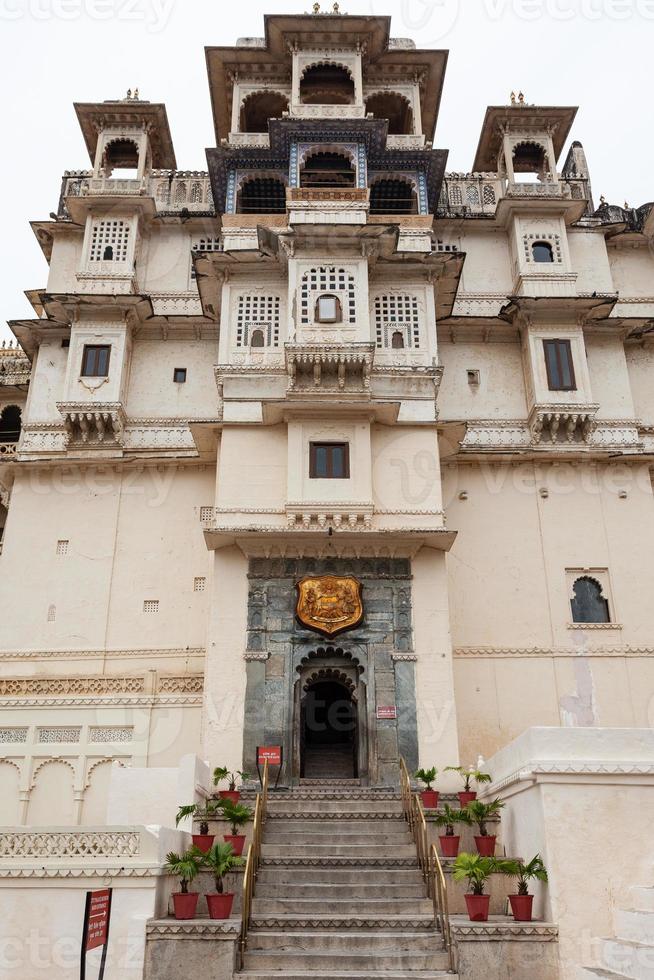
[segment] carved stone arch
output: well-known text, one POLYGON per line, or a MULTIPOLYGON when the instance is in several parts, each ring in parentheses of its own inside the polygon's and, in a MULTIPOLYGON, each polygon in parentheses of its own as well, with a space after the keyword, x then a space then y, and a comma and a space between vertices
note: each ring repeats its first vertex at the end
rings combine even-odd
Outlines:
POLYGON ((112 757, 96 759, 88 769, 84 785, 85 789, 90 786, 92 774, 99 766, 109 763, 117 763, 120 767, 125 768, 125 763, 123 759, 112 757))
POLYGON ((239 127, 241 133, 268 133, 268 120, 274 118, 281 118, 284 112, 288 112, 290 105, 290 100, 287 94, 275 88, 263 88, 245 93, 240 103, 239 110, 239 127))
POLYGON ((36 784, 36 778, 41 770, 50 765, 55 764, 65 764, 72 772, 75 779, 77 773, 74 764, 68 759, 60 757, 51 757, 41 761, 33 771, 30 785, 33 790, 36 784))
POLYGON ((376 173, 370 181, 370 214, 419 214, 419 193, 417 180, 409 174, 390 172, 388 173, 376 173))
POLYGON ((318 58, 318 59, 310 62, 303 67, 300 77, 300 82, 304 79, 308 72, 316 68, 339 68, 344 70, 352 80, 354 78, 352 68, 343 61, 336 59, 332 59, 318 58))
POLYGON ((367 114, 371 112, 375 118, 388 119, 389 123, 388 135, 409 135, 413 134, 414 116, 413 104, 408 96, 391 88, 384 89, 380 88, 371 92, 365 97, 364 102, 367 114), (371 102, 373 107, 368 107, 371 102))
POLYGON ((318 660, 334 659, 339 660, 354 668, 359 675, 365 671, 358 658, 354 656, 349 652, 340 647, 330 645, 318 647, 303 656, 296 670, 300 673, 306 668, 312 666, 318 660))
POLYGON ((547 147, 543 141, 536 138, 525 137, 514 144, 511 151, 513 169, 515 173, 536 173, 541 177, 550 172, 552 168, 547 147))
POLYGON ((18 771, 19 775, 22 773, 22 769, 19 763, 12 759, 8 758, 0 758, 0 766, 5 765, 11 766, 18 771))
POLYGON ((342 105, 350 105, 354 103, 356 94, 355 81, 351 67, 335 59, 317 59, 304 67, 300 76, 299 87, 300 102, 304 104, 342 105))
POLYGON ((103 147, 102 156, 102 168, 108 176, 115 169, 137 169, 140 161, 140 149, 138 141, 131 135, 126 134, 113 136, 107 140, 103 147))
POLYGON ((314 685, 323 681, 333 681, 339 684, 345 688, 351 696, 353 701, 357 701, 357 694, 356 685, 352 679, 347 674, 335 667, 327 666, 317 668, 303 680, 303 690, 306 692, 314 685))

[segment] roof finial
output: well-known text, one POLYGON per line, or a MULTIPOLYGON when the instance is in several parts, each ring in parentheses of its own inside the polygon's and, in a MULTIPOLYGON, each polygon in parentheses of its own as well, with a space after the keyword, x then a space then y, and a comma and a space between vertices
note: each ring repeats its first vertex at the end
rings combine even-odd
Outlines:
POLYGON ((524 105, 525 101, 524 93, 521 90, 518 94, 518 102, 520 105, 524 105))
POLYGON ((340 13, 340 4, 337 2, 335 2, 333 8, 333 14, 335 15, 339 15, 340 13))
POLYGON ((510 96, 510 101, 511 105, 515 105, 516 103, 516 95, 515 91, 511 91, 510 96))
POLYGON ((320 14, 321 11, 319 2, 315 2, 313 5, 313 15, 320 14))
POLYGON ((132 96, 132 92, 130 87, 127 91, 126 95, 126 99, 131 100, 132 96))
POLYGON ((602 206, 606 204, 606 199, 604 195, 600 195, 600 205, 602 205, 602 206))

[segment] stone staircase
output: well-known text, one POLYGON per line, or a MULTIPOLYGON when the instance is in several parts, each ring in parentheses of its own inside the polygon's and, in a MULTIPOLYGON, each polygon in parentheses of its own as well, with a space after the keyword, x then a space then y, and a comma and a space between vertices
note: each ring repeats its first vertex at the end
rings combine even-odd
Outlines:
POLYGON ((433 928, 433 911, 417 864, 415 848, 403 817, 399 794, 391 790, 373 790, 335 782, 270 794, 262 854, 262 865, 258 877, 243 971, 237 975, 252 980, 431 980, 448 975, 448 958, 439 932, 433 928))
POLYGON ((616 911, 614 917, 615 937, 599 940, 597 946, 597 958, 600 966, 582 969, 579 974, 580 980, 588 980, 602 978, 606 980, 654 980, 654 887, 632 887, 631 892, 633 908, 616 911))

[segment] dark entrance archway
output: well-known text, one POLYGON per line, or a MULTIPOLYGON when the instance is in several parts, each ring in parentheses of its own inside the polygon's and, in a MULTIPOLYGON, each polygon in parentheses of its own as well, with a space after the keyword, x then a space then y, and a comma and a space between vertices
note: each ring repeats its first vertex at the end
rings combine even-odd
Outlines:
POLYGON ((306 685, 301 702, 300 731, 300 776, 306 779, 354 779, 359 777, 358 748, 359 744, 358 717, 358 707, 350 686, 334 676, 317 679, 311 678, 306 685))

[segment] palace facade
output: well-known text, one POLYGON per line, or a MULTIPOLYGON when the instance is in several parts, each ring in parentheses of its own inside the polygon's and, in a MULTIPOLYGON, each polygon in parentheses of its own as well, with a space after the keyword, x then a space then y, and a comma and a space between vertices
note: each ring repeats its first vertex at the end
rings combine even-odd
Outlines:
POLYGON ((20 346, 0 351, 2 551, 0 559, 0 823, 41 828, 128 822, 106 812, 114 763, 141 770, 175 769, 188 754, 254 772, 257 746, 283 746, 282 785, 339 778, 367 787, 396 786, 402 756, 410 769, 486 760, 532 726, 646 729, 654 722, 654 621, 650 607, 654 545, 654 207, 617 207, 593 198, 588 161, 574 134, 575 107, 531 105, 521 93, 486 111, 470 173, 449 173, 446 150, 433 147, 448 54, 390 37, 390 18, 336 15, 266 16, 265 36, 205 50, 217 145, 207 150, 207 173, 178 169, 165 107, 139 96, 75 105, 92 167, 65 173, 55 215, 31 224, 49 266, 48 283, 28 293, 35 316, 9 324, 20 346))

